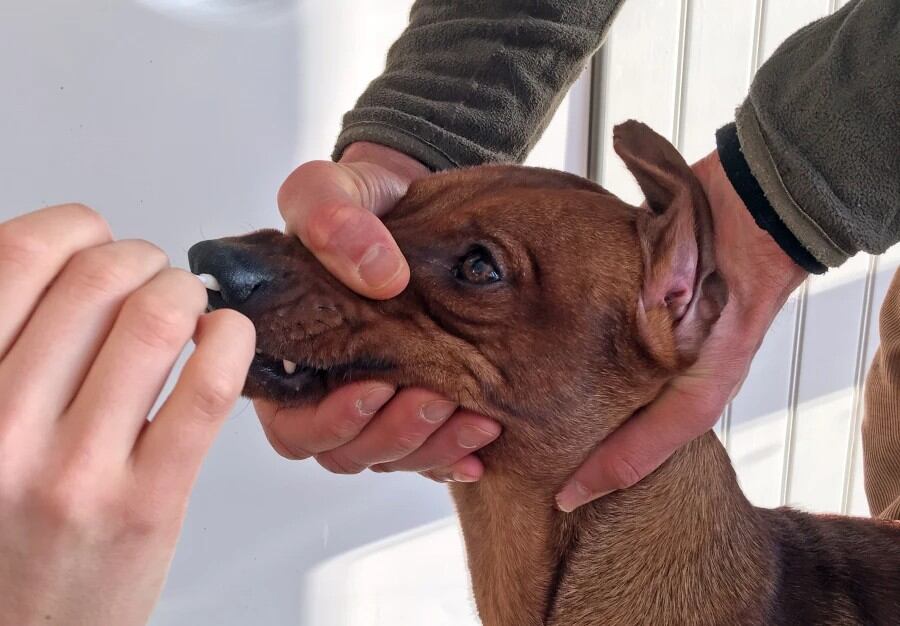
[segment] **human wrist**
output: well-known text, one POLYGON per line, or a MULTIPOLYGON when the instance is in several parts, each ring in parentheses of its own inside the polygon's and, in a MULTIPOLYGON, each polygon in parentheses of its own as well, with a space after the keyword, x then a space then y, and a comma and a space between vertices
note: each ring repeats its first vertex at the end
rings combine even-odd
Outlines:
POLYGON ((758 227, 767 232, 770 236, 793 261, 809 273, 821 274, 827 271, 827 267, 811 253, 785 223, 770 201, 768 194, 762 187, 746 158, 738 134, 736 124, 731 122, 716 131, 717 154, 726 176, 758 227))
POLYGON ((708 199, 714 225, 717 265, 729 287, 729 297, 740 309, 747 324, 755 327, 757 321, 766 327, 793 291, 803 283, 810 273, 798 264, 779 244, 768 231, 761 228, 732 184, 717 152, 713 151, 693 167, 708 199))

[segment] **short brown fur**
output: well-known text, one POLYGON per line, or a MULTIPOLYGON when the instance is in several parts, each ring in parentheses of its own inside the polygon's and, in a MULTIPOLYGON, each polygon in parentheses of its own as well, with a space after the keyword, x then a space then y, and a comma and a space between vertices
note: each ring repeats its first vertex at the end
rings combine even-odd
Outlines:
POLYGON ((648 128, 633 124, 617 129, 623 155, 644 189, 652 211, 630 206, 589 181, 557 172, 513 166, 482 167, 441 174, 417 182, 386 223, 410 262, 413 279, 403 295, 380 303, 356 296, 331 277, 295 239, 269 230, 224 242, 276 271, 257 295, 237 306, 256 322, 261 350, 275 359, 299 360, 304 371, 287 380, 258 367, 248 381, 247 394, 297 405, 311 402, 347 380, 380 379, 402 386, 428 387, 503 422, 503 436, 480 453, 487 470, 480 483, 451 485, 461 521, 479 615, 487 626, 576 625, 691 625, 900 624, 900 528, 892 523, 754 508, 741 493, 725 450, 711 432, 686 446, 640 484, 564 515, 554 507, 554 494, 597 442, 657 395, 661 387, 690 362, 724 301, 711 263, 704 197, 680 157, 648 128), (502 273, 502 282, 475 286, 459 280, 457 265, 474 247, 488 249, 502 273), (693 239, 665 243, 659 239, 681 229, 693 239), (692 272, 679 274, 677 257, 694 259, 692 272))

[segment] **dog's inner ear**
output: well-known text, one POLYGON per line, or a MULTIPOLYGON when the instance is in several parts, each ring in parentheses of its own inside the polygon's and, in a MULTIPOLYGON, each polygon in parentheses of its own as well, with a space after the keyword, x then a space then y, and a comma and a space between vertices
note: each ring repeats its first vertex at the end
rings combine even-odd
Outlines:
POLYGON ((727 296, 724 283, 715 270, 712 218, 704 192, 689 166, 670 143, 644 124, 628 121, 615 127, 613 137, 615 150, 635 178, 645 196, 649 211, 643 209, 637 222, 644 264, 644 275, 637 315, 640 338, 650 352, 662 365, 674 369, 683 367, 694 360, 713 323, 718 319, 727 296))

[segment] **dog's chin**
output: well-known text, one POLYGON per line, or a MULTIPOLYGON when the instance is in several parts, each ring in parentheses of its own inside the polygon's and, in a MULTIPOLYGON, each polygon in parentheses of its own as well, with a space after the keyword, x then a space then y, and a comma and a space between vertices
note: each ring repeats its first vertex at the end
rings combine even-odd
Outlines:
POLYGON ((283 360, 261 353, 257 353, 251 364, 243 392, 249 398, 270 400, 282 406, 295 407, 313 404, 325 397, 330 391, 344 384, 371 379, 385 380, 392 368, 389 364, 371 359, 361 358, 342 363, 325 364, 300 361, 296 363, 294 371, 287 371, 283 360))

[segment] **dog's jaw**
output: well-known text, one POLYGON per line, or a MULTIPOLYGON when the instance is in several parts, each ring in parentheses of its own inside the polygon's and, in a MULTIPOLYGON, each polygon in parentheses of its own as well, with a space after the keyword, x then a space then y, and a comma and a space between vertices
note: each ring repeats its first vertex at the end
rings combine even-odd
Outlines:
POLYGON ((357 381, 388 377, 393 369, 392 365, 384 361, 368 358, 358 358, 330 363, 312 362, 299 357, 298 361, 270 356, 260 350, 253 359, 242 394, 250 398, 270 400, 286 407, 297 407, 315 404, 319 401, 331 390, 341 385, 357 381))

